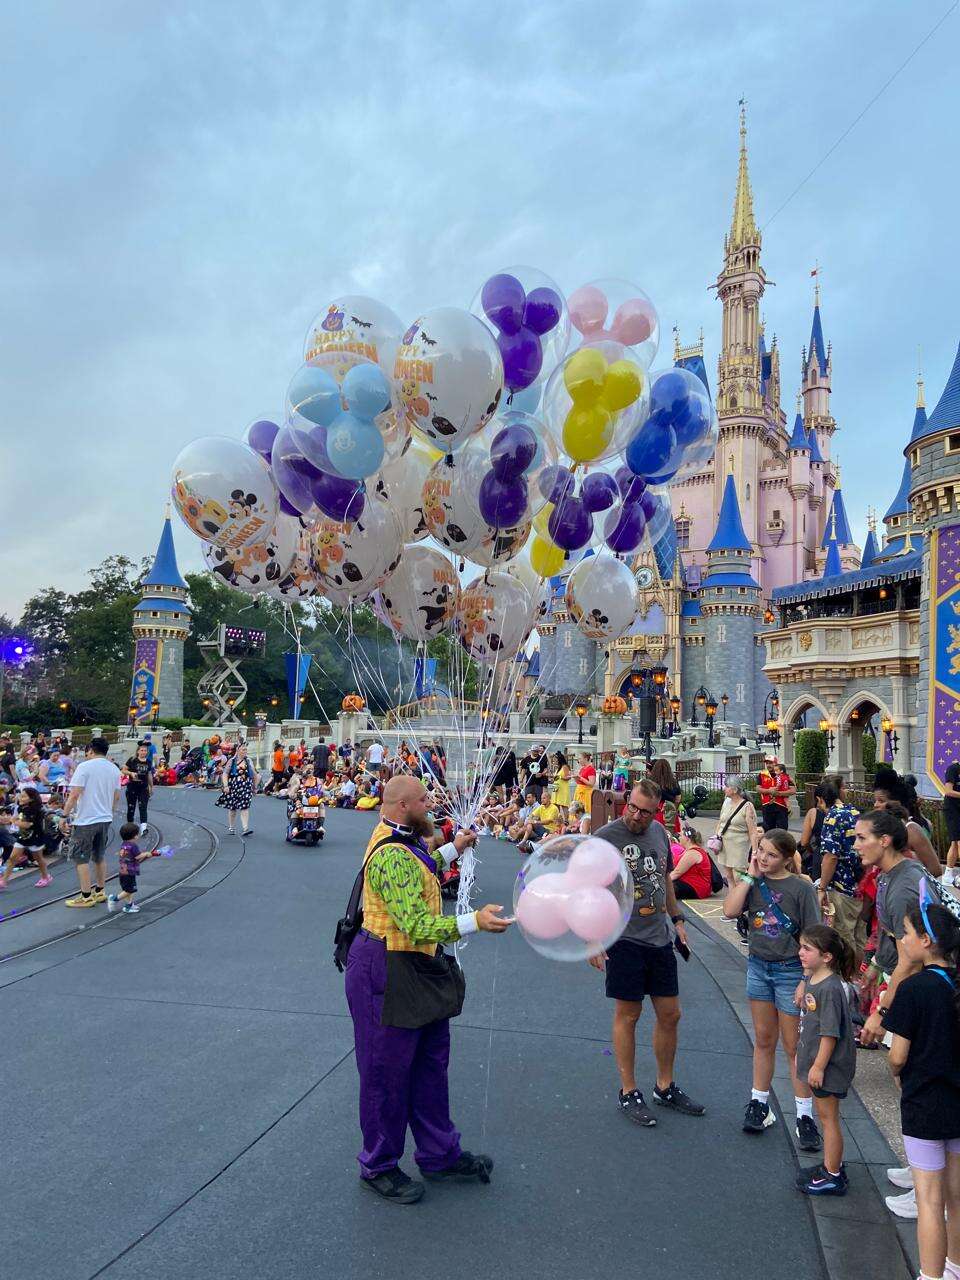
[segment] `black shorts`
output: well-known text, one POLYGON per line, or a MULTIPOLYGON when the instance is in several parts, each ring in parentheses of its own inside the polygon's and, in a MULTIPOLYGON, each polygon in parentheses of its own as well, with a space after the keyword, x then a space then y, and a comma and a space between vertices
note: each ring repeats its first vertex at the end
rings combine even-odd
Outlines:
POLYGON ((945 803, 942 810, 948 839, 951 843, 956 842, 960 842, 960 808, 954 809, 953 806, 948 807, 945 803))
POLYGON ((778 804, 771 803, 762 805, 762 824, 764 832, 776 829, 789 830, 789 814, 787 808, 778 804))
POLYGON ((840 1100, 845 1099, 848 1095, 848 1090, 841 1091, 816 1088, 811 1086, 811 1091, 814 1097, 821 1098, 834 1097, 840 1100))
POLYGON ((135 876, 121 873, 119 876, 119 886, 121 891, 130 894, 136 893, 137 887, 137 877, 135 876))
POLYGON ((608 949, 606 967, 606 997, 613 999, 639 1003, 646 997, 676 997, 679 993, 676 954, 672 944, 654 947, 621 940, 608 949))

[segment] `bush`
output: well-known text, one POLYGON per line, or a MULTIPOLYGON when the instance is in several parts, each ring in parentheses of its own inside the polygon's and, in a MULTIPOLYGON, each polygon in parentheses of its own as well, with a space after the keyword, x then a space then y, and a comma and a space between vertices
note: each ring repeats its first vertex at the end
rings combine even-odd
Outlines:
POLYGON ((795 738, 795 770, 798 775, 822 775, 827 768, 828 758, 827 738, 823 731, 811 729, 797 731, 795 738))
POLYGON ((873 775, 876 769, 877 753, 877 742, 875 737, 870 734, 864 733, 861 739, 861 757, 864 770, 868 775, 873 775))
POLYGON ((23 731, 21 725, 7 724, 0 724, 0 732, 8 732, 15 740, 23 731))

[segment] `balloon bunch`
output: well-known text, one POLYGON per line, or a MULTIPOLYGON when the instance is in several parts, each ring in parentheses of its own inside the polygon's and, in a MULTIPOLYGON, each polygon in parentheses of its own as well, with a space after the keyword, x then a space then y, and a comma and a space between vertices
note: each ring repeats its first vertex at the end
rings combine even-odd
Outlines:
POLYGON ((537 380, 543 367, 542 338, 560 325, 564 303, 558 290, 548 285, 533 288, 528 294, 515 274, 501 273, 490 278, 481 289, 481 302, 484 314, 497 331, 497 343, 503 363, 505 384, 511 392, 527 388, 537 380))

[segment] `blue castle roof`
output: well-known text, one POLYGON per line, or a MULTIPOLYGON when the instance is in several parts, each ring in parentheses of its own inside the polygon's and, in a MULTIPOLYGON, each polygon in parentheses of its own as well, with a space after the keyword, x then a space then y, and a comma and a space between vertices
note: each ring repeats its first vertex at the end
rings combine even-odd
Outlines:
POLYGON ((866 568, 874 563, 879 552, 878 544, 874 530, 870 527, 863 549, 861 561, 861 568, 866 568))
POLYGON ((703 383, 709 397, 710 391, 708 378, 704 360, 702 355, 693 355, 682 357, 675 361, 675 367, 684 368, 698 377, 703 383))
POLYGON ((826 522, 824 534, 821 544, 821 549, 827 548, 834 532, 834 516, 836 541, 841 545, 853 544, 853 540, 843 501, 842 492, 838 487, 834 494, 831 510, 826 522))
POLYGON ((894 499, 884 516, 884 522, 892 517, 910 513, 909 493, 911 488, 912 474, 909 459, 904 465, 900 486, 894 499))
POLYGON ((189 587, 180 573, 177 563, 170 516, 168 514, 165 519, 153 566, 150 572, 142 581, 142 587, 159 586, 175 587, 186 591, 189 587))
POLYGON ((911 444, 917 440, 925 438, 945 430, 953 430, 960 427, 960 344, 945 388, 936 406, 920 430, 920 434, 912 437, 911 444))
POLYGON ((788 449, 811 451, 811 445, 806 433, 800 413, 798 412, 796 416, 792 435, 788 445, 788 449))
POLYGON ((827 369, 827 360, 822 328, 819 304, 817 303, 814 308, 812 327, 808 356, 808 365, 810 360, 816 358, 820 373, 825 376, 827 369))
POLYGON ((839 594, 859 586, 867 587, 919 577, 922 571, 923 552, 916 550, 889 563, 879 563, 868 567, 844 572, 834 577, 802 582, 774 589, 772 596, 775 601, 783 604, 818 598, 823 596, 839 594))
POLYGON ((707 549, 708 553, 726 550, 737 550, 752 551, 752 546, 744 530, 742 519, 732 473, 727 475, 715 534, 707 549))
POLYGON ((824 569, 823 580, 837 577, 841 575, 843 571, 839 548, 836 538, 831 538, 827 546, 827 554, 824 569))
POLYGON ((821 452, 815 428, 811 428, 808 434, 808 438, 811 452, 811 463, 823 463, 824 459, 821 452))
POLYGON ((918 405, 916 409, 914 421, 910 439, 910 444, 921 438, 925 433, 925 429, 927 421, 927 415, 924 405, 918 405))

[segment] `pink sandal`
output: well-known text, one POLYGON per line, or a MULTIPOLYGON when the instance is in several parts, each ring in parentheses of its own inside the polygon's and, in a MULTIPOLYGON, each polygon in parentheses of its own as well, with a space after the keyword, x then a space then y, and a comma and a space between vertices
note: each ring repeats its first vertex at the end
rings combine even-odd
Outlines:
POLYGON ((52 883, 53 879, 52 874, 48 874, 42 877, 35 883, 35 887, 46 887, 52 883))

